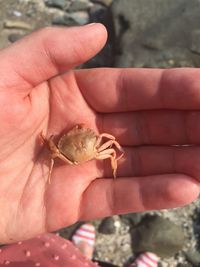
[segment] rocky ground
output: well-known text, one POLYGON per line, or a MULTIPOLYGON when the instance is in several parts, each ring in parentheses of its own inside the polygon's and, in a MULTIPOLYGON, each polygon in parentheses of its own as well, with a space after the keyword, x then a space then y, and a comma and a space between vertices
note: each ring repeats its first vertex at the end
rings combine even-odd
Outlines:
MULTIPOLYGON (((103 51, 96 57, 87 63, 84 67, 98 67, 103 66, 126 67, 176 67, 189 66, 200 67, 200 0, 139 0, 35 0, 0 0, 0 48, 3 48, 36 29, 49 25, 60 25, 64 26, 81 25, 96 21, 103 22, 109 30, 109 40, 103 51)), ((199 207, 200 199, 196 202, 183 208, 138 214, 131 214, 113 217, 102 220, 93 221, 97 231, 97 239, 94 259, 109 262, 120 267, 124 266, 140 252, 146 250, 151 250, 161 256, 160 267, 200 266, 200 249, 199 245, 200 219, 199 207)), ((69 238, 78 224, 59 231, 62 236, 69 238)))

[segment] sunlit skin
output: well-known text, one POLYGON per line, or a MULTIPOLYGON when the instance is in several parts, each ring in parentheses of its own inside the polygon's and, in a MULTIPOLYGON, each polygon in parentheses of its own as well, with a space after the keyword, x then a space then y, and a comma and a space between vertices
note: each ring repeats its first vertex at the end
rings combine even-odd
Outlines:
POLYGON ((186 205, 196 199, 199 194, 200 164, 200 69, 123 69, 105 68, 73 71, 72 69, 95 55, 105 44, 107 37, 106 29, 100 23, 87 26, 70 28, 46 28, 32 34, 19 41, 0 52, 0 166, 0 242, 5 243, 33 237, 45 231, 52 231, 71 224, 79 220, 87 220, 117 214, 155 209, 170 208, 186 205), (117 139, 125 151, 124 157, 119 161, 117 179, 113 179, 109 160, 101 161, 94 160, 78 165, 62 164, 56 160, 51 177, 51 183, 48 185, 48 152, 37 138, 43 130, 46 136, 53 134, 58 137, 69 130, 78 122, 83 122, 97 133, 109 133, 117 139), (192 144, 192 146, 180 146, 184 144, 192 144))

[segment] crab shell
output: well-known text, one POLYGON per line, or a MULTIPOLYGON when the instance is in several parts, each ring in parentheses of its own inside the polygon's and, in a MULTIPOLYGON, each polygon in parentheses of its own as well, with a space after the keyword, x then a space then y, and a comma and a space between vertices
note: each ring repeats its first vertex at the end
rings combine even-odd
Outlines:
POLYGON ((96 152, 97 152, 96 147, 97 136, 94 131, 88 128, 79 125, 75 127, 66 134, 61 137, 59 141, 57 146, 60 152, 61 153, 69 160, 75 164, 78 164, 82 162, 88 161, 94 158, 95 158, 96 152))

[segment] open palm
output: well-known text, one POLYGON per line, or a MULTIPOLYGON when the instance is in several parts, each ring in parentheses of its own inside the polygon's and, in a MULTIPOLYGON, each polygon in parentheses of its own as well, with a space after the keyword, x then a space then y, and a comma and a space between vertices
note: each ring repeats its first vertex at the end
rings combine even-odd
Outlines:
POLYGON ((0 118, 1 122, 0 159, 0 205, 1 209, 0 228, 0 242, 5 243, 32 237, 46 231, 52 231, 71 224, 80 219, 85 220, 119 213, 173 207, 191 202, 199 194, 198 178, 200 174, 199 163, 199 150, 198 146, 200 129, 196 123, 199 115, 198 109, 200 96, 193 79, 198 75, 198 70, 152 70, 114 69, 70 70, 75 66, 87 60, 101 49, 106 39, 106 31, 101 24, 66 29, 48 28, 32 34, 1 52, 0 57, 0 118), (78 123, 84 123, 98 133, 107 132, 113 134, 125 148, 125 157, 119 162, 118 179, 113 180, 109 161, 103 162, 92 161, 76 166, 67 165, 57 160, 54 167, 50 186, 47 181, 49 168, 49 152, 41 143, 39 136, 42 131, 48 136, 53 134, 58 137, 78 123), (185 87, 184 93, 180 91, 180 83, 185 87), (173 146, 173 145, 193 144, 193 146, 173 146), (169 86, 172 91, 166 91, 169 86))

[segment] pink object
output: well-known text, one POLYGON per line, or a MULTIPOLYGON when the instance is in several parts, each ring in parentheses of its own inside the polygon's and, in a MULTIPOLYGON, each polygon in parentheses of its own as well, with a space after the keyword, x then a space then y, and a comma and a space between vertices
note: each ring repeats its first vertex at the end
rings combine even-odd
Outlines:
POLYGON ((95 240, 95 229, 93 225, 91 224, 82 224, 75 233, 72 238, 72 242, 77 245, 78 245, 79 242, 87 242, 89 245, 94 246, 95 240))
POLYGON ((69 241, 57 235, 48 233, 50 234, 45 234, 33 239, 12 244, 4 246, 0 248, 0 266, 17 267, 81 267, 85 266, 90 267, 97 267, 97 265, 85 258, 85 256, 69 241))
POLYGON ((134 264, 135 263, 137 267, 157 267, 158 265, 158 260, 159 260, 158 256, 153 253, 149 252, 145 252, 138 256, 139 257, 135 260, 134 264))

